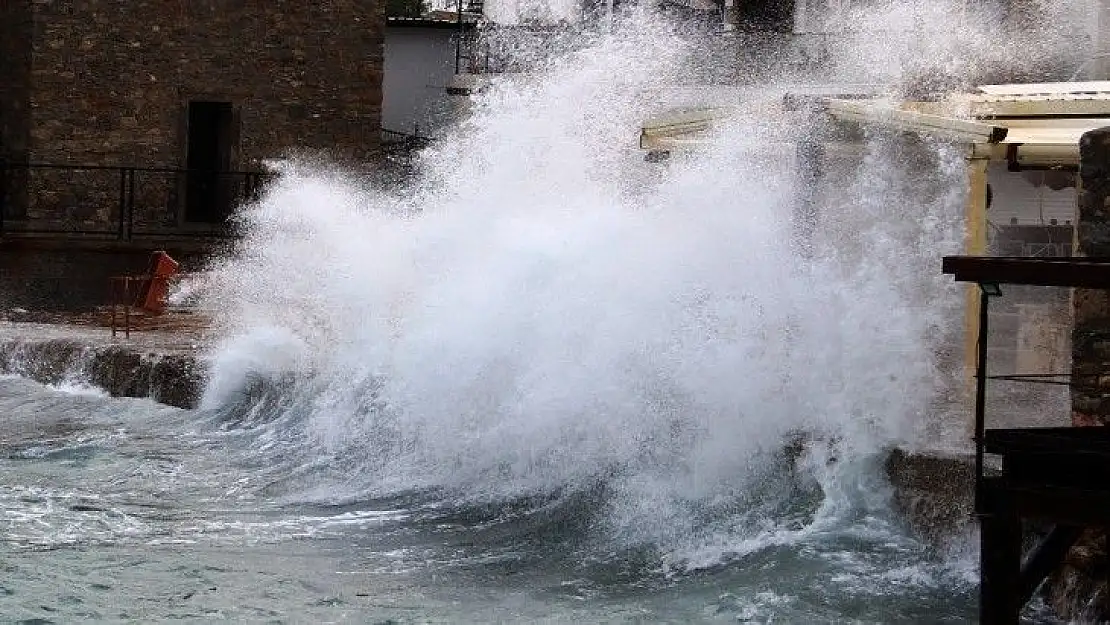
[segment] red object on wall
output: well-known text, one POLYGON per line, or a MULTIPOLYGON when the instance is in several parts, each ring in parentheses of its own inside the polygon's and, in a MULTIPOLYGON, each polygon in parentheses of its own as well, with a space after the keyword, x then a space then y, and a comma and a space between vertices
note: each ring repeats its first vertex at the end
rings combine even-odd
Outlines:
POLYGON ((152 254, 149 269, 147 287, 140 307, 151 314, 160 314, 164 312, 167 304, 167 300, 169 281, 178 271, 180 264, 163 251, 157 251, 152 254))

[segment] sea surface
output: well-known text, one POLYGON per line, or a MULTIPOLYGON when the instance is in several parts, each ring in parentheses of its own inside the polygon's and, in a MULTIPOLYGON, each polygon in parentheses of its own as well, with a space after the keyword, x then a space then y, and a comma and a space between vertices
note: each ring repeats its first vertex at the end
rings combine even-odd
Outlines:
MULTIPOLYGON (((603 479, 588 489, 503 500, 465 501, 439 490, 399 490, 387 496, 346 497, 342 502, 309 501, 307 480, 289 479, 290 466, 270 453, 269 431, 231 425, 219 411, 183 411, 144 400, 108 398, 89 388, 53 388, 15 377, 0 377, 0 617, 6 622, 221 620, 272 622, 413 623, 434 622, 967 622, 975 619, 975 570, 965 554, 940 552, 912 538, 881 505, 814 522, 825 496, 816 487, 774 479, 776 488, 793 488, 793 501, 768 515, 764 530, 686 553, 651 543, 629 544, 611 522, 615 501, 603 479)), ((750 522, 741 509, 732 520, 750 522)))

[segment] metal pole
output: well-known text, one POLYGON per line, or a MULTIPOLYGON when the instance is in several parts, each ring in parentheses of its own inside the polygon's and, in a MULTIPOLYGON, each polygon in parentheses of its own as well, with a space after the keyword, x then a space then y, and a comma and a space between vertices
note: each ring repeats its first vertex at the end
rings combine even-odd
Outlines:
POLYGON ((989 313, 988 309, 989 297, 982 284, 979 284, 980 296, 979 324, 977 342, 976 387, 975 410, 975 442, 976 454, 975 459, 976 475, 975 505, 977 513, 984 514, 983 486, 984 444, 985 422, 985 403, 987 372, 988 335, 989 313))
POLYGON ((463 0, 457 0, 457 26, 458 30, 455 54, 455 74, 460 74, 461 58, 461 50, 463 34, 463 0))

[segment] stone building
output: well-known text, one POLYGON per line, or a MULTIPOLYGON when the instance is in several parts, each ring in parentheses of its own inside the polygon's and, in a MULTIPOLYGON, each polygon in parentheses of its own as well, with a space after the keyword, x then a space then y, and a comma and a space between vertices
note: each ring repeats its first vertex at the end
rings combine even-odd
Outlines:
MULTIPOLYGON (((334 0, 311 4, 254 0, 232 3, 209 0, 4 0, 0 5, 0 157, 10 164, 32 163, 220 172, 257 170, 264 159, 282 156, 290 149, 321 150, 338 159, 360 161, 375 155, 380 138, 384 3, 371 0, 334 0)), ((5 184, 4 213, 9 230, 36 222, 48 229, 89 229, 117 218, 120 183, 117 172, 93 170, 10 169, 5 184)), ((136 220, 167 226, 220 222, 243 183, 233 177, 183 177, 172 171, 139 171, 125 185, 134 187, 136 220)))
POLYGON ((3 0, 0 4, 0 306, 69 307, 103 303, 107 275, 141 270, 150 249, 165 249, 184 260, 203 257, 229 231, 225 224, 235 205, 257 188, 264 161, 296 152, 321 153, 344 164, 374 160, 380 149, 385 3, 378 0, 329 0, 315 4, 268 0, 3 0))

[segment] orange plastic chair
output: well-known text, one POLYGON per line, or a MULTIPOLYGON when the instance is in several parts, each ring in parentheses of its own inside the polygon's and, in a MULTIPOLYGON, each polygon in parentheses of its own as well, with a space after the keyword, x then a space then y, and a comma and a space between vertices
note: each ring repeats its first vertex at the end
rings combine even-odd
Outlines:
POLYGON ((142 295, 140 307, 151 314, 161 314, 166 310, 169 285, 169 280, 178 272, 180 264, 163 251, 155 251, 151 257, 145 291, 142 295))

